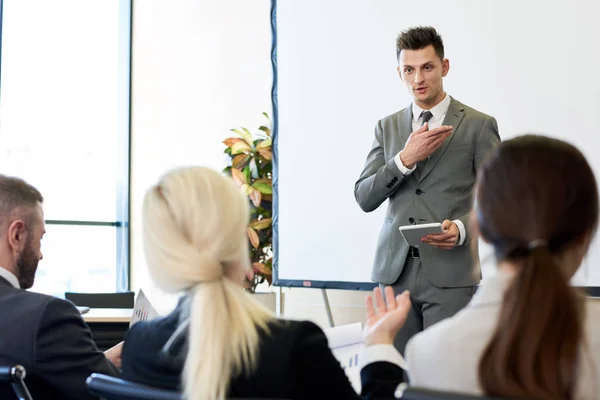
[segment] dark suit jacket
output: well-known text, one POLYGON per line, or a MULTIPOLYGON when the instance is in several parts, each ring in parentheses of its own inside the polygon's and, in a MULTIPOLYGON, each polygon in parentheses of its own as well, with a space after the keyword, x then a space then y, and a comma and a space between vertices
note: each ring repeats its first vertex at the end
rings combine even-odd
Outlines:
MULTIPOLYGON (((95 397, 88 395, 85 382, 87 377, 94 372, 115 376, 120 372, 110 363, 94 344, 90 330, 84 322, 78 310, 68 301, 45 295, 14 288, 6 279, 0 278, 0 365, 11 366, 17 364, 23 365, 27 372, 26 383, 34 400, 47 399, 90 399, 95 397)), ((9 385, 2 383, 0 387, 0 399, 11 399, 16 398, 9 385)))
MULTIPOLYGON (((317 325, 306 321, 278 321, 270 324, 271 334, 262 334, 259 353, 259 362, 256 371, 249 376, 243 374, 232 379, 229 392, 230 397, 257 398, 316 399, 359 399, 342 368, 329 349, 325 334, 317 325)), ((171 347, 168 355, 161 351, 178 325, 179 308, 168 316, 153 321, 139 322, 131 328, 126 337, 122 357, 122 378, 152 386, 176 390, 180 390, 180 378, 186 354, 185 335, 171 347)), ((364 398, 393 398, 394 391, 403 380, 403 373, 401 368, 389 362, 378 362, 367 365, 361 372, 364 398)))
POLYGON ((443 124, 453 126, 453 132, 429 158, 422 169, 406 176, 401 173, 394 158, 404 147, 412 131, 412 105, 377 122, 372 148, 367 157, 364 168, 355 186, 355 197, 360 207, 367 212, 373 211, 388 199, 386 215, 378 240, 371 278, 375 282, 392 285, 401 274, 410 248, 397 228, 404 225, 419 224, 461 219, 466 231, 465 243, 450 250, 444 250, 428 245, 419 246, 423 271, 428 280, 438 287, 463 287, 476 285, 480 279, 474 279, 473 265, 477 265, 469 245, 470 239, 469 213, 472 207, 472 192, 476 179, 477 171, 488 153, 500 142, 496 120, 492 117, 467 106, 452 98, 443 124))

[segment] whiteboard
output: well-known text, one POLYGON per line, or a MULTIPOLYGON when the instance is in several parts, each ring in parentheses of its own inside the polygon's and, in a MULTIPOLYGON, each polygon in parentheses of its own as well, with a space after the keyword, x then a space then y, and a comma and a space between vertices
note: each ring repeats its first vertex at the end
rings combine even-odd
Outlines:
MULTIPOLYGON (((571 142, 584 152, 596 173, 600 172, 600 77, 596 69, 600 61, 598 50, 600 3, 594 0, 557 1, 539 0, 522 1, 434 0, 424 3, 393 0, 274 0, 276 23, 274 45, 276 82, 275 93, 277 124, 276 138, 277 212, 276 281, 285 286, 339 287, 356 288, 369 281, 374 253, 387 202, 371 213, 364 213, 355 202, 353 189, 373 140, 373 130, 378 120, 409 105, 411 98, 397 76, 395 42, 398 32, 417 25, 433 25, 443 37, 450 70, 444 82, 445 91, 465 104, 496 117, 503 140, 525 133, 541 133, 571 142)), ((574 282, 581 285, 600 286, 600 243, 596 240, 574 282)), ((489 247, 481 246, 480 252, 484 261, 483 278, 492 266, 489 247)))

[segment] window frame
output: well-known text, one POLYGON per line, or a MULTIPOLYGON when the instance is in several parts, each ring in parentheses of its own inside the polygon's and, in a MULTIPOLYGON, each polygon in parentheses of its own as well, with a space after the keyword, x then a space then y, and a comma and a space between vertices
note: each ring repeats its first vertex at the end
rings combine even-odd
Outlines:
MULTIPOLYGON (((131 85, 133 18, 133 0, 119 0, 119 43, 118 47, 119 55, 118 92, 118 139, 117 146, 118 158, 117 175, 115 183, 117 189, 116 204, 116 221, 80 220, 45 220, 46 225, 115 227, 116 232, 115 238, 116 254, 116 292, 122 292, 129 291, 131 286, 130 255, 130 247, 131 243, 129 218, 131 211, 131 130, 131 95, 132 89, 131 85)), ((0 0, 0 86, 1 88, 2 76, 1 64, 2 56, 3 10, 3 0, 0 0)))

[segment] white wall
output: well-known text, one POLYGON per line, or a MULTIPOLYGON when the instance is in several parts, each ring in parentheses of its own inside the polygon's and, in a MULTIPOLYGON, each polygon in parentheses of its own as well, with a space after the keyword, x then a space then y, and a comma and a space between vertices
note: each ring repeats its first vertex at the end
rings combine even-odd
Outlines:
POLYGON ((132 213, 131 217, 132 247, 132 287, 136 290, 141 287, 156 301, 159 308, 168 308, 169 304, 152 285, 146 270, 141 241, 140 211, 144 193, 167 170, 176 166, 194 164, 220 169, 224 167, 225 160, 222 142, 229 134, 229 129, 241 126, 258 127, 262 120, 261 112, 271 112, 270 86, 271 82, 269 0, 253 1, 228 0, 210 1, 188 0, 134 0, 132 94, 132 213))
MULTIPOLYGON (((200 164, 219 169, 224 166, 222 140, 229 135, 229 128, 241 126, 256 128, 263 122, 261 112, 271 112, 270 15, 270 0, 264 0, 204 0, 143 0, 134 2, 132 94, 132 159, 131 270, 133 290, 143 289, 160 312, 167 312, 174 304, 176 298, 161 293, 153 284, 147 272, 142 249, 140 211, 144 193, 168 169, 179 165, 200 164)), ((320 291, 308 289, 288 289, 286 293, 285 309, 287 316, 294 318, 309 318, 324 326, 327 322, 320 291)), ((363 301, 365 294, 345 291, 330 291, 330 300, 336 324, 358 321, 364 316, 363 301)))

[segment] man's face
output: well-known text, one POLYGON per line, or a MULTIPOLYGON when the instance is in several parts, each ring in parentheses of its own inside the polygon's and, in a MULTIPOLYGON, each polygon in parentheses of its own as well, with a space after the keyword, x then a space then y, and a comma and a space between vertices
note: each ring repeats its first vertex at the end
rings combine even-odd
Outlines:
POLYGON ((32 287, 34 282, 35 276, 39 262, 43 257, 41 250, 41 240, 45 232, 45 227, 43 210, 40 204, 31 219, 31 225, 27 229, 27 238, 24 247, 18 255, 16 262, 17 268, 19 271, 19 283, 22 289, 28 289, 32 287))
POLYGON ((449 62, 447 59, 441 60, 436 53, 432 44, 427 47, 419 50, 402 50, 399 59, 399 64, 397 68, 400 78, 406 86, 417 105, 424 109, 430 109, 444 99, 443 78, 447 75, 449 68, 449 62))

